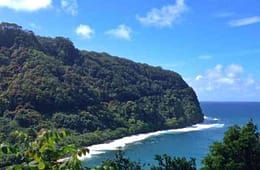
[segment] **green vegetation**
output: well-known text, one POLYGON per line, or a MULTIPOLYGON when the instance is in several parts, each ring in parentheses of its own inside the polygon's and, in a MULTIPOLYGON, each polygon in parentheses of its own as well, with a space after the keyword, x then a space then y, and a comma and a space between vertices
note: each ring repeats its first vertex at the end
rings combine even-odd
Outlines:
POLYGON ((222 142, 217 142, 213 144, 210 148, 210 154, 203 159, 204 166, 201 170, 260 170, 260 137, 256 125, 255 126, 251 120, 246 125, 242 127, 236 126, 236 125, 230 128, 226 132, 222 142))
POLYGON ((128 158, 125 157, 123 152, 120 150, 116 153, 115 158, 116 159, 111 160, 107 160, 102 163, 103 164, 99 166, 94 168, 91 168, 91 170, 105 170, 109 169, 114 170, 142 170, 142 166, 143 167, 146 165, 141 165, 141 163, 132 161, 128 158))
POLYGON ((157 155, 155 156, 155 160, 158 161, 158 166, 154 166, 154 164, 151 168, 151 170, 196 170, 196 165, 194 157, 189 160, 183 157, 182 158, 178 157, 173 157, 173 158, 168 155, 164 154, 163 156, 157 155))
POLYGON ((42 129, 65 129, 70 132, 72 136, 64 138, 63 143, 73 143, 84 146, 132 134, 157 130, 182 127, 200 122, 204 119, 195 92, 183 80, 177 73, 148 65, 136 63, 126 59, 111 56, 107 54, 87 51, 81 51, 75 48, 70 40, 60 37, 53 38, 36 36, 32 31, 23 30, 21 26, 8 23, 0 23, 0 140, 15 144, 15 140, 10 136, 11 132, 17 130, 26 132, 36 138, 36 133, 42 129))
MULTIPOLYGON (((117 153, 115 159, 104 161, 100 166, 92 168, 84 167, 78 159, 77 155, 87 154, 88 150, 86 149, 77 150, 75 145, 62 145, 60 141, 70 134, 65 131, 43 131, 38 134, 36 139, 30 142, 30 136, 25 133, 16 131, 13 135, 15 139, 20 141, 23 147, 13 146, 4 142, 0 146, 0 151, 1 161, 8 156, 14 159, 6 168, 10 170, 20 170, 49 169, 54 170, 58 169, 89 170, 142 170, 143 168, 148 166, 152 170, 196 170, 195 159, 191 158, 189 161, 185 158, 171 157, 168 155, 156 155, 155 158, 157 165, 147 165, 132 161, 124 156, 121 150, 117 153), (65 156, 70 156, 70 159, 66 159, 63 161, 57 161, 65 156)), ((246 125, 241 128, 237 126, 230 127, 226 132, 222 142, 214 143, 210 148, 210 153, 204 158, 203 162, 204 166, 200 170, 258 170, 260 167, 260 140, 257 128, 250 120, 246 125)))
MULTIPOLYGON (((65 130, 57 132, 53 131, 41 131, 35 140, 30 142, 30 136, 25 133, 16 131, 13 134, 16 140, 21 141, 22 147, 17 145, 11 146, 13 145, 2 143, 0 146, 0 152, 1 160, 6 157, 12 157, 12 162, 9 163, 9 165, 5 165, 7 170, 40 170, 44 169, 57 170, 76 169, 78 170, 83 169, 81 162, 77 157, 87 153, 88 151, 87 149, 83 149, 79 150, 73 145, 58 145, 61 140, 68 135, 65 130), (71 159, 66 159, 63 161, 58 161, 65 156, 71 156, 71 159)), ((0 161, 1 165, 4 163, 0 161)))

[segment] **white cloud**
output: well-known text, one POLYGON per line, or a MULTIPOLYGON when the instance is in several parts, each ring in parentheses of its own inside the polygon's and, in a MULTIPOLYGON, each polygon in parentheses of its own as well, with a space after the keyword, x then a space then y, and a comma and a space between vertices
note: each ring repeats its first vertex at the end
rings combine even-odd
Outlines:
POLYGON ((36 11, 42 9, 48 8, 52 4, 52 0, 1 0, 0 3, 0 7, 4 7, 19 11, 36 11))
POLYGON ((230 100, 228 101, 237 100, 260 100, 260 81, 256 79, 251 75, 245 75, 245 70, 241 65, 235 64, 231 64, 226 66, 220 65, 222 64, 217 64, 214 68, 209 69, 202 73, 198 74, 194 78, 186 79, 190 86, 194 88, 198 95, 201 100, 230 100))
POLYGON ((91 37, 95 32, 90 26, 81 24, 76 28, 76 31, 75 31, 77 35, 81 37, 86 39, 90 39, 91 37))
POLYGON ((252 17, 244 18, 236 20, 233 20, 228 23, 230 26, 235 27, 243 26, 252 24, 259 23, 260 21, 260 16, 254 16, 252 17))
POLYGON ((230 84, 230 85, 234 84, 234 79, 225 77, 221 77, 223 78, 216 79, 216 83, 217 82, 224 84, 230 84))
POLYGON ((244 70, 242 66, 234 64, 229 65, 226 69, 226 71, 227 77, 232 77, 230 78, 235 77, 240 74, 243 73, 244 70))
POLYGON ((121 39, 127 40, 131 40, 131 37, 132 29, 126 25, 121 24, 121 26, 120 24, 117 28, 106 31, 106 34, 108 34, 114 37, 121 39))
POLYGON ((163 6, 161 9, 154 8, 150 11, 148 12, 146 16, 143 17, 137 16, 137 19, 143 24, 147 25, 151 25, 161 27, 170 27, 181 15, 182 14, 188 9, 184 2, 184 0, 176 0, 176 4, 172 5, 163 6))
POLYGON ((227 84, 231 85, 240 80, 240 76, 243 72, 243 70, 244 70, 242 66, 234 64, 229 65, 224 68, 221 64, 217 64, 214 68, 210 69, 209 69, 203 74, 196 76, 195 80, 198 81, 202 79, 202 78, 207 82, 211 84, 216 84, 214 85, 218 86, 222 84, 227 84))
POLYGON ((221 74, 223 66, 221 64, 217 64, 213 69, 210 69, 206 71, 206 77, 211 78, 209 79, 213 79, 221 77, 221 74))
POLYGON ((198 75, 198 77, 197 75, 195 79, 198 81, 202 79, 204 77, 202 75, 198 75))
POLYGON ((61 6, 62 8, 65 12, 74 16, 78 14, 78 7, 77 0, 61 0, 61 6))
POLYGON ((212 59, 212 56, 208 55, 200 55, 198 58, 198 59, 203 60, 208 60, 212 59))

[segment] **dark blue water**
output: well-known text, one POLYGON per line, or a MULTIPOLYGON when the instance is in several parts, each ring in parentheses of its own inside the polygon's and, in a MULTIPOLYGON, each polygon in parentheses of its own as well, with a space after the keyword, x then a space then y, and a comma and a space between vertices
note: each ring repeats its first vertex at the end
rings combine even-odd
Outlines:
MULTIPOLYGON (((203 110, 204 114, 212 120, 207 120, 206 123, 215 123, 224 124, 224 127, 218 128, 217 127, 199 131, 174 134, 166 134, 149 138, 143 141, 131 144, 124 148, 127 157, 135 161, 139 161, 142 163, 148 163, 152 164, 156 162, 153 159, 155 154, 162 154, 166 153, 172 156, 184 156, 188 158, 192 157, 196 159, 197 166, 200 167, 201 165, 201 161, 209 151, 208 149, 211 144, 215 141, 221 141, 225 131, 227 130, 227 128, 235 124, 240 125, 246 124, 249 119, 253 119, 253 122, 260 128, 260 103, 254 102, 201 102, 201 106, 203 110), (217 118, 218 120, 213 120, 213 118, 217 118)), ((85 164, 89 167, 94 166, 99 164, 103 161, 107 159, 112 159, 116 151, 109 151, 103 154, 93 156, 91 159, 86 161, 85 164)))

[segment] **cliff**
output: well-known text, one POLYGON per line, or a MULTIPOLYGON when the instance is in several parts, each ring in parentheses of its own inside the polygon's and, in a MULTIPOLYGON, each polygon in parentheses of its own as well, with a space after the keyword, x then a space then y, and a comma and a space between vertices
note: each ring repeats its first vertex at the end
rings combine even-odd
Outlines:
MULTIPOLYGON (((76 49, 70 40, 62 37, 51 38, 38 36, 31 31, 23 30, 22 27, 15 24, 5 23, 1 23, 0 29, 0 140, 12 140, 9 133, 15 130, 23 130, 28 131, 33 134, 32 129, 39 130, 42 128, 64 128, 70 131, 76 136, 81 136, 79 144, 86 144, 99 142, 107 139, 120 137, 126 135, 163 129, 183 127, 203 121, 203 115, 196 95, 192 88, 187 85, 180 75, 175 72, 156 67, 138 63, 125 59, 112 56, 106 53, 100 53, 88 51, 83 51, 76 49), (100 135, 93 137, 94 133, 100 135)), ((72 138, 69 140, 76 140, 76 138, 72 138)))

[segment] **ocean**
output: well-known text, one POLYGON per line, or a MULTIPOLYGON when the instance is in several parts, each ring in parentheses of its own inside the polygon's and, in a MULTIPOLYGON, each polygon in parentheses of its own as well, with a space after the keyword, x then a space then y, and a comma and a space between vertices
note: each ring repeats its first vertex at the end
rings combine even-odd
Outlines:
POLYGON ((240 125, 246 124, 251 118, 258 127, 260 127, 260 102, 201 102, 201 107, 205 116, 205 121, 201 124, 191 127, 181 129, 164 131, 160 131, 152 133, 137 135, 117 140, 107 144, 95 145, 90 147, 90 152, 91 154, 84 158, 84 164, 89 167, 92 167, 98 165, 103 161, 107 159, 113 159, 117 149, 119 147, 123 149, 127 157, 134 161, 149 164, 155 164, 154 155, 159 154, 163 154, 165 153, 172 156, 183 156, 188 158, 192 157, 196 159, 197 168, 201 167, 201 160, 206 156, 209 151, 209 147, 213 142, 222 140, 225 131, 231 126, 235 124, 240 125))

